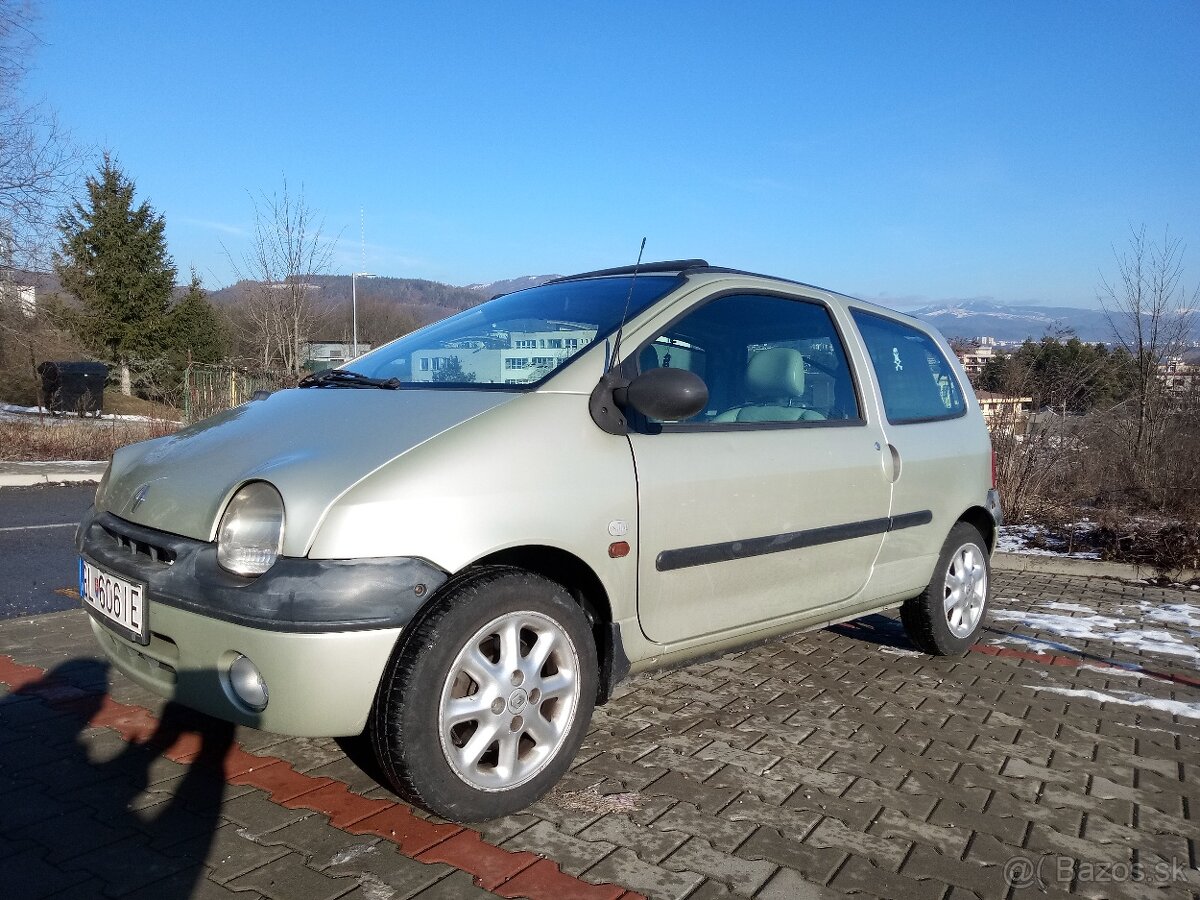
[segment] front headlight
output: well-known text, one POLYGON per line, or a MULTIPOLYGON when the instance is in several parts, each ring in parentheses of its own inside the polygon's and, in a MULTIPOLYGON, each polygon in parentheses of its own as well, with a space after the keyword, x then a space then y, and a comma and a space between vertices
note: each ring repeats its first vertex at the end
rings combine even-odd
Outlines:
POLYGON ((228 504, 220 523, 217 538, 217 558, 220 565, 228 571, 245 576, 257 576, 267 571, 277 559, 282 547, 284 527, 284 505, 279 492, 267 482, 250 482, 238 490, 228 504))

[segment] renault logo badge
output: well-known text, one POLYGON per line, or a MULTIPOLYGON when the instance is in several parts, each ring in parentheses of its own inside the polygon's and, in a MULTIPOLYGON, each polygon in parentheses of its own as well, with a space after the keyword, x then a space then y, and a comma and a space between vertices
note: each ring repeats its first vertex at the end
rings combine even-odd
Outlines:
POLYGON ((147 498, 150 491, 150 483, 144 483, 139 487, 135 493, 129 508, 130 513, 134 513, 147 498))

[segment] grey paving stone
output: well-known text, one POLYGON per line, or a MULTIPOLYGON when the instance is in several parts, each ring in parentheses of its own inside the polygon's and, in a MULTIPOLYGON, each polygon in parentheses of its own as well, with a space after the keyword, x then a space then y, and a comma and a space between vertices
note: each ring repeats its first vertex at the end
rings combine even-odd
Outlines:
POLYGON ((870 860, 881 868, 893 871, 897 869, 911 848, 911 842, 903 839, 883 838, 847 827, 842 821, 826 817, 807 838, 807 842, 815 846, 830 849, 845 849, 855 856, 870 860))
POLYGON ((579 837, 587 841, 608 843, 620 847, 632 848, 640 858, 651 864, 659 863, 687 840, 687 835, 679 832, 662 831, 639 824, 628 816, 620 814, 608 814, 579 832, 579 837))
POLYGON ((788 761, 784 760, 773 768, 767 777, 753 776, 738 767, 725 765, 704 783, 711 788, 721 788, 752 795, 765 803, 779 806, 798 789, 799 783, 788 780, 779 780, 782 774, 777 771, 779 766, 788 761))
POLYGON ((221 810, 223 817, 243 827, 249 835, 256 837, 264 835, 314 814, 311 810, 299 809, 293 810, 272 802, 262 791, 252 791, 223 804, 221 810))
POLYGON ((60 863, 133 837, 138 832, 130 822, 110 818, 106 820, 90 814, 90 810, 75 809, 65 814, 38 822, 21 829, 21 836, 46 848, 45 859, 52 864, 60 863))
MULTIPOLYGON (((490 898, 496 896, 476 886, 468 873, 459 871, 451 874, 412 896, 421 900, 468 900, 490 898)), ((364 895, 364 900, 377 900, 368 893, 364 895)))
POLYGON ((45 858, 45 847, 37 847, 6 858, 4 862, 3 889, 6 900, 22 900, 45 897, 54 893, 64 891, 83 884, 91 878, 90 873, 77 869, 65 869, 60 865, 49 863, 45 858))
POLYGON ((565 873, 578 876, 594 866, 615 849, 615 844, 604 841, 593 841, 563 833, 548 822, 540 822, 505 841, 502 846, 506 849, 529 851, 554 860, 565 873))
POLYGON ((1009 883, 1000 865, 985 866, 974 862, 965 862, 956 855, 944 854, 928 846, 916 845, 899 872, 903 875, 918 881, 933 880, 967 890, 980 897, 1004 897, 1009 887, 1009 883))
POLYGON ((129 893, 182 871, 192 865, 190 861, 152 850, 144 839, 138 835, 72 858, 62 863, 63 868, 75 871, 82 871, 103 881, 106 893, 119 895, 129 893))
POLYGON ((208 869, 203 866, 195 866, 180 871, 131 893, 124 895, 125 900, 164 900, 164 898, 188 898, 188 900, 251 900, 262 895, 254 891, 234 891, 208 878, 208 869))
POLYGON ((357 887, 357 882, 350 876, 335 878, 321 873, 307 866, 303 856, 292 853, 274 860, 230 881, 226 886, 235 891, 250 888, 273 900, 295 900, 300 897, 306 900, 334 900, 357 887))
POLYGON ((627 848, 620 847, 595 866, 584 873, 587 880, 594 883, 606 882, 623 885, 656 900, 681 900, 696 889, 704 880, 702 875, 689 871, 675 871, 645 862, 627 848))
POLYGON ((738 822, 748 823, 752 825, 767 825, 775 827, 783 834, 794 840, 802 840, 822 820, 823 814, 815 810, 781 807, 765 804, 751 796, 746 795, 739 798, 721 812, 721 817, 738 822))
POLYGON ((323 870, 334 864, 335 860, 355 855, 360 852, 368 851, 380 840, 371 836, 355 835, 331 826, 326 816, 314 813, 280 828, 262 834, 256 839, 259 843, 270 846, 279 845, 304 854, 315 869, 323 870))
POLYGON ((776 867, 773 863, 762 860, 749 860, 714 848, 712 844, 700 838, 692 837, 660 864, 664 868, 680 871, 694 871, 722 882, 742 893, 752 895, 774 874, 776 867))
POLYGON ((773 828, 761 827, 735 852, 738 856, 752 860, 766 860, 804 876, 805 880, 821 884, 827 883, 841 867, 848 857, 848 852, 839 848, 824 848, 801 842, 792 838, 786 838, 773 828))
POLYGON ((189 861, 202 860, 208 868, 210 880, 223 884, 287 854, 288 850, 285 846, 271 846, 262 844, 250 837, 244 828, 231 822, 216 829, 211 836, 170 848, 169 853, 181 856, 189 861))
POLYGON ((654 828, 667 831, 679 831, 689 835, 703 838, 719 850, 728 852, 739 846, 754 829, 755 825, 745 820, 721 815, 709 815, 700 811, 697 807, 689 803, 679 803, 654 821, 654 828))
POLYGON ((834 891, 805 879, 795 871, 788 869, 780 869, 768 881, 755 896, 755 900, 831 900, 844 896, 839 892, 834 891))
POLYGON ((912 879, 875 866, 862 857, 855 856, 850 858, 833 879, 830 886, 840 891, 866 894, 872 896, 918 900, 939 900, 947 890, 947 885, 938 881, 912 879))

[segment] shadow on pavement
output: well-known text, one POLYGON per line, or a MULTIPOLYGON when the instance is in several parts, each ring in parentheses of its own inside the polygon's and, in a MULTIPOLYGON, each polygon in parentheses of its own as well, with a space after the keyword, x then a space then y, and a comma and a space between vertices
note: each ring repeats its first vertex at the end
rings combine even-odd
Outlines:
POLYGON ((44 897, 64 890, 73 896, 131 892, 145 887, 150 895, 187 897, 205 875, 204 863, 218 825, 225 784, 220 765, 233 744, 234 726, 169 702, 151 734, 127 739, 113 730, 88 726, 106 707, 108 664, 92 660, 75 660, 59 665, 40 679, 0 699, 0 860, 5 873, 5 898, 44 897), (163 757, 171 747, 174 754, 196 753, 182 766, 163 757))
POLYGON ((877 614, 872 614, 861 618, 831 626, 824 630, 846 637, 878 645, 907 650, 917 650, 916 646, 910 641, 900 620, 877 614))

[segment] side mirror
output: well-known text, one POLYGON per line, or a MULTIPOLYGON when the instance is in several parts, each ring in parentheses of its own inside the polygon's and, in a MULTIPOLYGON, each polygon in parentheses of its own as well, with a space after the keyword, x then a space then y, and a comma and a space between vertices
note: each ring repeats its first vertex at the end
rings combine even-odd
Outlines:
POLYGON ((709 398, 707 386, 699 376, 685 369, 656 368, 643 373, 633 380, 626 388, 617 390, 614 395, 618 403, 631 406, 646 417, 657 421, 678 421, 690 418, 705 408, 709 398))

